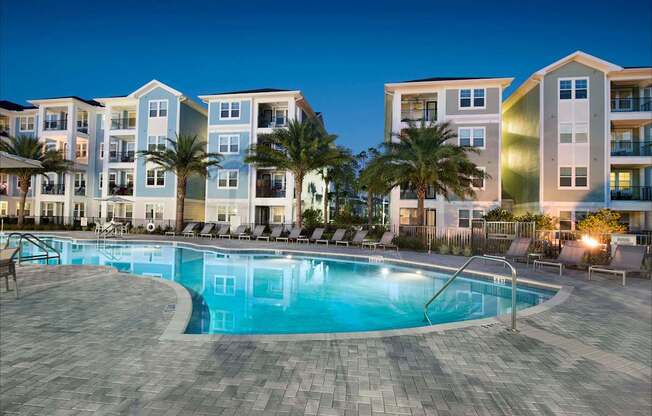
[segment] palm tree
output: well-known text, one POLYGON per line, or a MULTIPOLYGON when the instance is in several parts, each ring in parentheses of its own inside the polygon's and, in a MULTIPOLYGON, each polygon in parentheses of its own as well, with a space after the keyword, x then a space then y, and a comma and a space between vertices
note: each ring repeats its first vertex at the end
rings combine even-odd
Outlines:
POLYGON ((215 167, 219 167, 219 163, 222 159, 222 155, 218 153, 210 153, 206 151, 206 143, 200 139, 197 135, 177 135, 175 140, 167 139, 168 145, 163 149, 156 148, 144 151, 137 152, 146 158, 146 161, 153 163, 159 166, 166 172, 170 172, 175 174, 177 178, 177 183, 176 196, 177 200, 176 209, 176 231, 180 233, 183 229, 184 213, 187 182, 191 176, 196 175, 203 177, 208 177, 210 173, 208 168, 215 167))
POLYGON ((475 197, 475 192, 472 187, 472 179, 477 178, 489 178, 487 174, 476 166, 468 157, 470 153, 477 153, 477 150, 469 147, 463 147, 453 144, 456 135, 451 129, 449 123, 435 123, 429 124, 422 123, 418 125, 411 124, 399 134, 393 134, 400 140, 383 143, 384 152, 378 159, 389 184, 393 187, 398 186, 408 186, 416 192, 418 221, 419 225, 425 225, 425 198, 428 190, 431 186, 437 194, 442 194, 448 201, 453 194, 459 197, 475 197))
POLYGON ((272 133, 259 136, 257 144, 251 146, 245 161, 261 167, 273 167, 286 170, 292 173, 294 177, 296 212, 296 225, 300 227, 302 223, 302 188, 304 179, 307 174, 314 171, 319 171, 332 166, 336 166, 348 159, 348 153, 334 144, 336 136, 327 134, 319 122, 313 119, 300 121, 291 120, 286 128, 275 129, 272 133))
POLYGON ((0 168, 0 171, 16 176, 19 180, 20 194, 20 206, 18 212, 18 227, 22 227, 24 220, 26 198, 28 193, 32 176, 39 174, 44 175, 49 172, 59 173, 63 173, 69 170, 71 166, 70 162, 62 158, 59 152, 52 150, 48 150, 44 142, 41 142, 37 137, 23 136, 10 137, 5 140, 0 140, 0 150, 12 155, 41 162, 41 168, 0 168))
POLYGON ((377 195, 384 195, 390 192, 392 185, 384 171, 384 165, 380 159, 381 154, 376 148, 369 148, 368 151, 364 152, 365 158, 364 168, 360 171, 359 180, 360 184, 367 194, 368 225, 373 225, 374 212, 374 197, 377 195), (369 161, 365 160, 370 157, 369 161))

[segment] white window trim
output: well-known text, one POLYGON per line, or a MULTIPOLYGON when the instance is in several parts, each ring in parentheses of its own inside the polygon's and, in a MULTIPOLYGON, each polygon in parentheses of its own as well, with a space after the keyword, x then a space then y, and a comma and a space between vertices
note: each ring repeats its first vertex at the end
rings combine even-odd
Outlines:
POLYGON ((158 220, 163 220, 165 216, 165 204, 161 203, 146 203, 145 206, 145 218, 151 220, 151 221, 158 220), (151 218, 147 218, 147 216, 150 210, 147 209, 149 205, 153 206, 153 217, 151 218), (156 214, 158 210, 158 208, 160 208, 161 218, 156 218, 156 214))
POLYGON ((168 117, 170 109, 169 100, 165 99, 159 99, 155 100, 150 100, 148 101, 147 110, 148 118, 161 118, 168 117), (166 115, 161 117, 160 112, 161 111, 160 104, 161 102, 166 102, 166 115), (157 103, 156 107, 156 111, 157 115, 153 117, 150 113, 151 109, 151 103, 157 103))
POLYGON ((220 189, 238 189, 239 185, 239 170, 237 169, 219 169, 217 175, 217 188, 220 189), (229 173, 231 172, 236 172, 237 174, 237 183, 235 187, 231 186, 229 186, 229 173), (227 173, 226 186, 220 186, 220 176, 219 176, 221 172, 225 172, 227 173))
POLYGON ((214 295, 219 296, 235 296, 237 292, 237 280, 235 276, 223 275, 214 275, 213 287, 214 291, 214 295), (226 283, 228 279, 233 281, 233 293, 229 293, 226 291, 227 287, 226 283), (220 285, 219 286, 224 290, 221 292, 218 291, 218 286, 217 280, 218 278, 224 279, 224 284, 220 285))
POLYGON ((575 165, 571 166, 566 165, 562 166, 558 166, 558 190, 590 190, 590 170, 589 166, 577 166, 575 165), (585 167, 587 171, 586 177, 587 179, 587 186, 575 186, 576 180, 576 170, 578 167, 581 168, 585 167), (572 172, 570 177, 571 179, 571 186, 561 186, 561 175, 560 175, 562 167, 567 168, 571 168, 572 172))
POLYGON ((35 130, 35 117, 33 116, 20 116, 18 121, 18 128, 19 132, 34 132, 35 130), (22 123, 23 119, 27 120, 26 124, 29 125, 29 121, 30 117, 32 120, 32 128, 30 129, 23 129, 22 127, 22 123))
MULTIPOLYGON (((474 187, 472 183, 471 181, 471 188, 477 190, 485 190, 486 184, 486 178, 482 178, 483 180, 483 186, 479 188, 474 187)), ((485 173, 486 173, 486 167, 477 167, 477 168, 485 173)))
POLYGON ((471 228, 474 217, 473 215, 474 211, 478 211, 482 212, 483 217, 486 211, 482 208, 466 208, 462 207, 457 209, 457 228, 467 229, 471 228), (469 211, 469 226, 467 227, 460 227, 459 225, 460 215, 460 211, 463 211, 461 210, 469 211))
POLYGON ((219 101, 218 104, 218 119, 221 120, 240 120, 242 115, 242 102, 238 100, 232 100, 230 101, 219 101), (231 116, 233 103, 239 103, 239 115, 240 116, 236 117, 231 116), (228 107, 229 116, 227 117, 223 117, 222 114, 222 109, 221 111, 222 104, 228 104, 229 108, 228 107))
POLYGON ((586 100, 590 100, 590 79, 587 77, 564 77, 562 78, 558 78, 557 87, 557 93, 556 91, 558 101, 565 101, 586 100), (582 98, 578 99, 575 98, 575 80, 586 80, 587 85, 586 90, 587 88, 587 94, 586 98, 582 98), (560 99, 561 81, 571 81, 571 99, 560 99))
POLYGON ((467 146, 472 148, 482 150, 486 149, 487 139, 486 130, 486 126, 462 126, 458 127, 457 136, 457 143, 461 148, 461 140, 460 131, 464 129, 470 130, 470 142, 471 146, 467 146), (483 146, 479 147, 473 146, 473 129, 481 129, 483 132, 483 146))
POLYGON ((222 134, 218 135, 218 144, 217 142, 218 152, 221 154, 239 154, 240 152, 240 135, 236 134, 222 134), (226 152, 222 152, 220 148, 221 148, 221 142, 222 138, 226 138, 227 140, 227 145, 228 151, 226 152), (231 147, 231 140, 232 138, 236 138, 237 146, 237 151, 234 152, 230 151, 231 147))
POLYGON ((165 186, 165 173, 163 169, 161 168, 155 167, 151 167, 153 168, 146 168, 145 173, 145 186, 148 188, 164 188, 165 186), (147 173, 151 170, 155 170, 154 181, 154 185, 149 185, 147 182, 148 177, 147 173), (159 176, 159 171, 162 175, 163 179, 163 185, 157 185, 156 183, 159 176))
POLYGON ((486 109, 487 99, 487 88, 476 88, 470 87, 472 88, 458 88, 458 110, 463 111, 468 110, 486 109), (469 107, 461 107, 461 90, 471 90, 471 102, 469 107), (474 103, 475 94, 473 90, 480 89, 484 91, 484 106, 475 106, 474 103))
POLYGON ((150 142, 150 138, 155 138, 155 142, 154 144, 155 148, 154 150, 162 150, 160 151, 167 149, 167 136, 161 135, 148 135, 147 138, 147 150, 149 151, 150 142), (164 147, 161 149, 161 145, 164 147))

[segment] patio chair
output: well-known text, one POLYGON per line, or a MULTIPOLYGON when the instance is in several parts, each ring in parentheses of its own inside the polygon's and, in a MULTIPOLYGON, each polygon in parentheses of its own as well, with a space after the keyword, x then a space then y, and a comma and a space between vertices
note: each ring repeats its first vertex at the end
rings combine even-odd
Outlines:
POLYGON ((243 234, 238 237, 240 239, 244 239, 251 240, 252 238, 256 239, 263 234, 265 227, 265 225, 259 225, 255 226, 251 234, 247 233, 243 234))
MULTIPOLYGON (((184 235, 191 234, 191 236, 195 236, 193 231, 197 224, 196 222, 190 222, 192 223, 188 223, 181 233, 181 235, 184 235)), ((176 236, 176 231, 166 231, 165 234, 166 235, 176 236)))
POLYGON ((368 230, 358 230, 351 241, 342 239, 336 241, 336 245, 344 245, 349 246, 350 244, 355 246, 356 245, 362 245, 362 243, 366 241, 365 239, 368 233, 368 230))
POLYGON ((377 242, 371 241, 367 241, 362 243, 362 247, 368 247, 374 250, 378 247, 382 247, 385 251, 386 248, 395 248, 398 252, 398 246, 392 243, 396 235, 392 232, 388 231, 382 235, 381 240, 377 242))
POLYGON ((225 236, 229 234, 230 225, 228 224, 221 224, 219 228, 216 233, 213 234, 213 236, 218 236, 219 238, 223 238, 223 236, 225 236))
POLYGON ((8 293, 9 289, 9 279, 10 275, 13 278, 15 290, 15 296, 17 300, 19 296, 18 287, 14 261, 13 256, 18 252, 19 248, 12 248, 0 249, 0 278, 4 277, 6 290, 8 293))
POLYGON ((544 266, 558 267, 559 271, 559 276, 562 276, 564 267, 581 265, 583 262, 583 258, 586 252, 586 246, 580 241, 567 241, 563 247, 561 252, 556 260, 534 260, 533 265, 534 268, 544 266))
POLYGON ((257 240, 263 240, 270 241, 271 239, 276 240, 280 237, 281 237, 283 230, 283 226, 278 226, 272 227, 271 233, 266 235, 261 235, 257 237, 257 240))
POLYGON ((302 237, 302 233, 303 229, 299 227, 294 227, 291 231, 289 235, 285 237, 278 237, 274 240, 277 241, 283 241, 287 242, 296 241, 300 238, 302 237))
POLYGON ((232 237, 236 237, 238 238, 242 235, 244 235, 247 228, 247 226, 242 224, 241 224, 232 232, 228 234, 220 235, 220 238, 226 238, 231 239, 232 237))
POLYGON ((507 260, 514 260, 512 261, 523 260, 528 261, 528 253, 531 243, 531 238, 515 238, 511 243, 504 257, 507 260))
POLYGON ((200 230, 199 235, 201 237, 206 237, 210 239, 212 239, 213 235, 212 232, 216 224, 212 223, 205 223, 202 229, 200 230))
POLYGON ((324 243, 327 245, 331 243, 337 244, 338 241, 342 241, 346 232, 346 229, 337 229, 330 239, 319 239, 315 241, 318 245, 320 243, 324 243))
POLYGON ((588 279, 591 280, 592 273, 604 273, 620 275, 622 276, 622 286, 626 286, 626 279, 627 273, 644 273, 642 265, 646 252, 646 246, 617 245, 615 251, 613 258, 610 261, 609 265, 600 265, 590 266, 588 272, 588 279))
POLYGON ((316 242, 316 241, 321 239, 324 231, 324 228, 315 228, 313 231, 312 235, 308 238, 309 237, 301 237, 297 238, 297 243, 306 242, 304 243, 316 242))

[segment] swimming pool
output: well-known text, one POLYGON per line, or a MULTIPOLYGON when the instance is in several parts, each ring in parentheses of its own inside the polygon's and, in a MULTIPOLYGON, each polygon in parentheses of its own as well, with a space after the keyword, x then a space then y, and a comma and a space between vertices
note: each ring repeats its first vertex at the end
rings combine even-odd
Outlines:
MULTIPOLYGON (((49 238, 48 242, 60 251, 63 264, 108 265, 124 272, 173 280, 187 289, 192 297, 193 310, 186 334, 279 334, 347 332, 395 329, 424 326, 423 305, 444 283, 450 275, 433 271, 379 263, 309 256, 250 253, 227 253, 216 250, 148 243, 86 242, 49 238)), ((429 308, 429 317, 433 324, 484 318, 505 314, 511 312, 511 285, 460 276, 429 308)), ((519 285, 517 296, 517 310, 539 304, 553 296, 555 292, 519 285)))

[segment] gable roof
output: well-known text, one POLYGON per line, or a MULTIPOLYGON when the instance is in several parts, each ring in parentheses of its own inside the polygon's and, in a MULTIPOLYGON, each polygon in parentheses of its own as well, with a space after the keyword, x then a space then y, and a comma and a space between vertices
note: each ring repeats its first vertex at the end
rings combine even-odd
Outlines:
POLYGON ((432 78, 427 78, 411 80, 401 81, 403 83, 424 82, 435 81, 455 81, 464 80, 487 79, 491 79, 494 77, 430 77, 432 78))
POLYGON ((21 111, 25 110, 36 109, 36 107, 32 106, 25 106, 6 100, 0 100, 0 108, 10 111, 21 111))
POLYGON ((153 79, 128 95, 127 97, 133 98, 137 98, 155 88, 159 87, 167 91, 176 96, 182 96, 183 94, 179 91, 155 79, 153 79))
POLYGON ((78 96, 60 96, 58 97, 49 97, 29 100, 29 102, 35 102, 48 100, 52 100, 73 99, 85 103, 89 105, 99 107, 103 107, 103 105, 97 101, 90 99, 85 99, 78 96))
POLYGON ((258 89, 254 89, 234 91, 222 92, 218 92, 210 94, 204 94, 207 95, 227 95, 248 94, 272 93, 279 92, 285 92, 296 91, 294 90, 285 89, 269 88, 260 88, 258 89))

